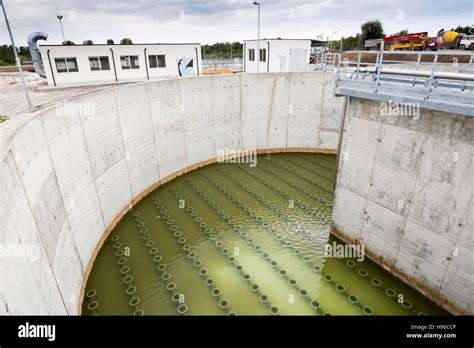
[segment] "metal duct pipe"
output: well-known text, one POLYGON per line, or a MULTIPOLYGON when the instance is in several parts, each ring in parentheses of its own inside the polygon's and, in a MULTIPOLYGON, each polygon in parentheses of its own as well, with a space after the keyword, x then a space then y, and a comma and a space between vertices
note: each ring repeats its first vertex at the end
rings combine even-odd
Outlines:
POLYGON ((48 36, 48 34, 43 32, 35 32, 31 34, 30 34, 28 38, 28 43, 29 49, 33 62, 36 73, 38 73, 41 77, 46 78, 46 74, 45 74, 43 65, 41 57, 37 43, 38 40, 47 40, 48 36))

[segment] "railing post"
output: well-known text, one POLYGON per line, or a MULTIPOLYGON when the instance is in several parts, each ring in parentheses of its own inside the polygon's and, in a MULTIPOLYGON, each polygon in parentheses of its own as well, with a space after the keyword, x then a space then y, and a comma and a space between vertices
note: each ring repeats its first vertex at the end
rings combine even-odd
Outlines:
POLYGON ((361 56, 362 54, 359 50, 358 56, 357 67, 356 76, 356 80, 359 80, 360 66, 361 56))
MULTIPOLYGON (((382 50, 380 53, 380 57, 377 64, 376 69, 377 73, 376 78, 376 83, 378 87, 380 84, 379 82, 382 68, 383 64, 383 58, 384 54, 382 50)), ((377 92, 377 89, 376 90, 377 92)))
MULTIPOLYGON (((418 71, 421 60, 421 55, 419 52, 418 55, 417 60, 416 67, 415 71, 418 71)), ((416 86, 416 75, 414 75, 413 84, 411 85, 416 86)))
POLYGON ((439 53, 436 53, 434 59, 431 71, 430 77, 428 81, 428 93, 425 99, 428 99, 429 95, 429 92, 430 94, 432 90, 432 86, 434 79, 434 75, 435 75, 438 58, 439 53))
MULTIPOLYGON (((470 70, 472 65, 474 53, 472 52, 471 52, 468 66, 467 70, 469 74, 469 72, 470 70)), ((461 90, 462 91, 464 91, 466 87, 466 80, 464 80, 463 83, 461 90)))
POLYGON ((340 80, 340 66, 342 55, 340 52, 338 55, 337 73, 336 76, 337 74, 336 81, 336 86, 340 80))

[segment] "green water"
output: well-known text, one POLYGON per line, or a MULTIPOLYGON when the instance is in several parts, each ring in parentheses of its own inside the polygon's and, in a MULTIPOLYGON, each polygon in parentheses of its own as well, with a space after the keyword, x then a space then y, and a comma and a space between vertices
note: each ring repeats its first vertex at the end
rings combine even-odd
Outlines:
POLYGON ((422 315, 447 314, 441 308, 367 259, 325 257, 325 245, 341 242, 329 234, 333 196, 333 184, 335 169, 335 156, 310 154, 274 154, 258 156, 258 166, 252 167, 248 164, 216 164, 191 172, 160 187, 141 201, 121 220, 100 251, 88 280, 83 307, 83 314, 158 315, 227 315, 231 314, 248 315, 331 315, 422 315))

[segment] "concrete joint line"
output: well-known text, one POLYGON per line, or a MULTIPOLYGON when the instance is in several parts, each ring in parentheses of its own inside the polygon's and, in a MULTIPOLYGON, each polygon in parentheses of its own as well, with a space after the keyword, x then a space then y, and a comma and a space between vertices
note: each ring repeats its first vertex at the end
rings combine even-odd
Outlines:
MULTIPOLYGON (((46 251, 45 244, 41 235, 37 220, 34 213, 27 193, 25 187, 15 160, 13 161, 15 167, 16 173, 18 176, 19 181, 21 185, 22 190, 28 204, 33 220, 35 224, 36 230, 38 233, 38 237, 41 243, 41 245, 46 256, 47 261, 52 275, 54 279, 56 287, 63 305, 65 313, 68 313, 68 310, 59 286, 54 270, 50 261, 47 256, 46 251)), ((13 143, 10 150, 13 160, 14 158, 12 149, 14 150, 13 143)), ((16 231, 16 227, 14 223, 15 229, 16 231)), ((16 235, 18 236, 18 231, 16 235)))
MULTIPOLYGON (((64 198, 64 194, 61 189, 57 175, 56 168, 53 161, 50 146, 46 134, 44 127, 44 123, 40 121, 43 134, 47 148, 50 161, 52 167, 52 171, 61 197, 61 201, 63 205, 66 216, 64 224, 61 228, 63 228, 65 223, 69 229, 68 231, 71 235, 74 245, 74 250, 78 258, 81 271, 82 275, 84 272, 84 266, 80 257, 80 253, 78 252, 77 245, 74 234, 73 234, 70 221, 69 213, 67 210, 64 198)), ((55 252, 55 258, 56 256, 56 250, 55 252)), ((56 248, 57 250, 57 245, 56 248)), ((67 311, 67 306, 66 309, 67 311)))
POLYGON ((120 117, 120 113, 116 92, 118 90, 114 90, 114 98, 116 106, 118 122, 120 130, 121 138, 122 145, 124 153, 123 152, 127 171, 130 193, 130 202, 134 201, 133 200, 133 193, 130 175, 130 171, 128 163, 127 155, 127 152, 124 141, 124 136, 121 119, 120 117))
POLYGON ((155 125, 153 121, 154 119, 151 104, 150 84, 148 82, 146 85, 148 98, 150 117, 152 129, 153 144, 154 144, 156 162, 158 178, 158 182, 161 178, 159 163, 158 151, 157 149, 155 131, 155 125))

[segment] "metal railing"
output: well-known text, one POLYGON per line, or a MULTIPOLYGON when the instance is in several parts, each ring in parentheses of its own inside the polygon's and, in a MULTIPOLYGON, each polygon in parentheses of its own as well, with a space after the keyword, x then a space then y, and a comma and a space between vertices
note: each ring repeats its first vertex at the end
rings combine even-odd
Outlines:
POLYGON ((203 59, 202 63, 203 69, 204 70, 223 70, 242 71, 243 69, 243 60, 241 59, 203 59))
POLYGON ((316 52, 318 53, 311 54, 310 61, 307 68, 308 71, 317 71, 315 70, 331 71, 336 69, 339 56, 337 53, 321 52, 316 52))
POLYGON ((357 97, 382 101, 391 101, 395 103, 417 103, 424 108, 474 116, 474 52, 447 51, 443 52, 416 52, 382 51, 359 51, 355 52, 348 52, 345 57, 339 54, 336 72, 337 76, 335 88, 335 95, 357 97), (356 58, 351 60, 351 56, 356 58))

